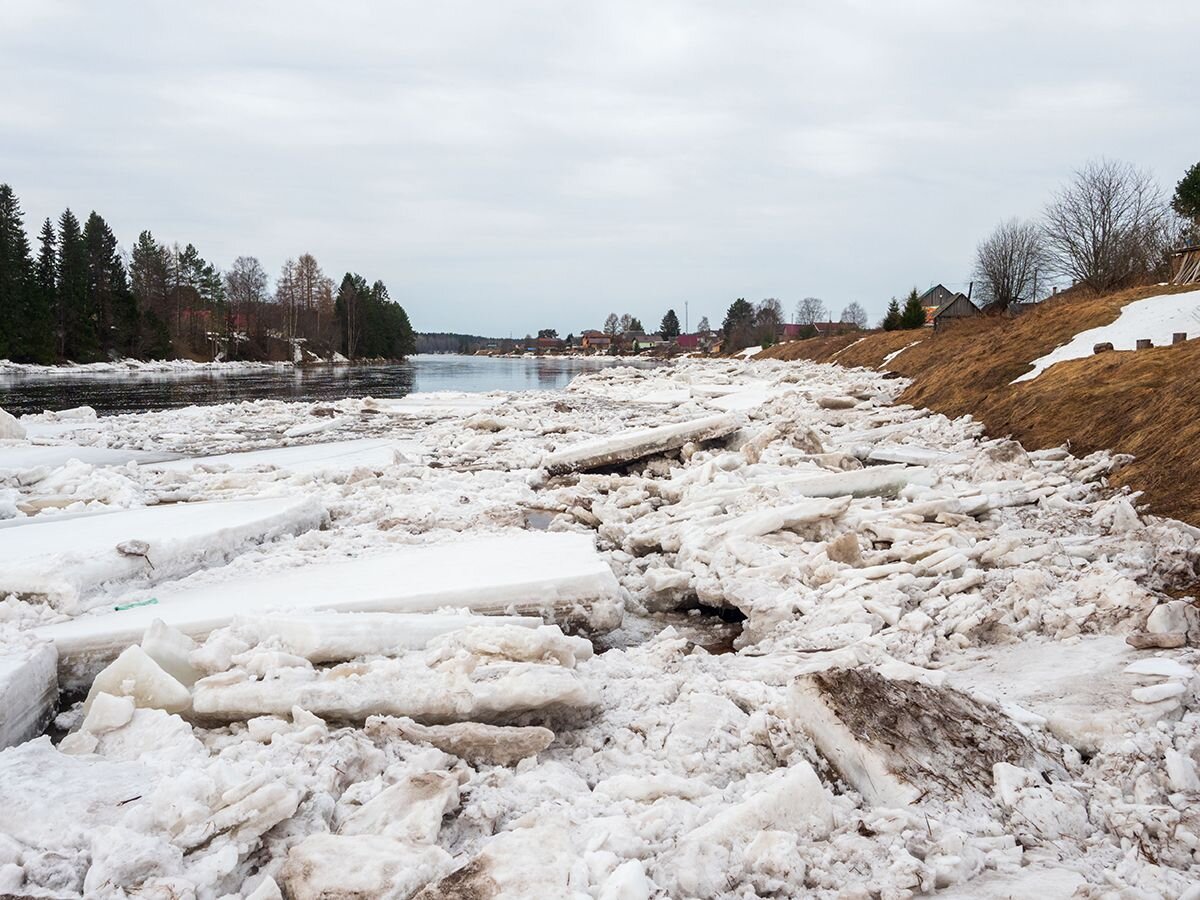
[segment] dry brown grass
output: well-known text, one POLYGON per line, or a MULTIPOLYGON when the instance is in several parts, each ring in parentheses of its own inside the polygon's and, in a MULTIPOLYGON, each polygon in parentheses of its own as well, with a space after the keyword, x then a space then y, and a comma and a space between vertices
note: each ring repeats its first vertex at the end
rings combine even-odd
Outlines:
POLYGON ((832 361, 846 365, 881 367, 884 356, 920 338, 922 342, 902 352, 888 367, 914 380, 900 400, 955 416, 970 414, 982 422, 992 436, 1012 435, 1032 450, 1069 443, 1078 455, 1104 448, 1135 455, 1137 461, 1119 473, 1116 480, 1144 493, 1153 511, 1200 525, 1200 341, 1136 352, 1113 352, 1055 365, 1033 381, 1011 386, 1010 381, 1028 370, 1030 363, 1081 331, 1114 321, 1125 304, 1149 296, 1195 289, 1195 285, 1171 288, 1148 286, 1100 297, 1063 295, 1015 319, 984 317, 957 323, 941 332, 872 332, 857 344, 852 336, 797 342, 768 349, 762 357, 832 361))

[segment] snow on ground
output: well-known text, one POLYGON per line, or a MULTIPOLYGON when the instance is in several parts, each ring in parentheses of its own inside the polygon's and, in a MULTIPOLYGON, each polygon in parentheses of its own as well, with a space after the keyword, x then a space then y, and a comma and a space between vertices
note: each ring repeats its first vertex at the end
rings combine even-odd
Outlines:
POLYGON ((40 897, 564 897, 965 897, 1196 898, 1200 879, 1200 717, 1197 713, 1200 609, 1164 593, 1197 580, 1197 530, 1144 514, 1105 484, 1121 457, 1040 451, 985 437, 977 423, 892 404, 901 384, 877 372, 804 362, 686 361, 650 370, 618 367, 580 376, 564 391, 305 404, 261 401, 73 421, 24 417, 31 447, 68 447, 62 462, 0 472, 0 575, 20 565, 74 584, 82 604, 25 588, 0 601, 0 738, 15 745, 0 752, 0 894, 40 897), (225 541, 208 511, 234 531, 235 510, 293 509, 320 510, 319 527, 253 528, 225 541), (185 455, 184 461, 104 465, 90 450, 185 455), (65 534, 11 551, 8 537, 65 534), (25 740, 57 713, 52 735, 25 740))
POLYGON ((1154 296, 1127 304, 1113 323, 1082 331, 1065 344, 1031 363, 1031 370, 1013 380, 1012 384, 1035 379, 1044 371, 1059 362, 1091 356, 1097 343, 1110 342, 1115 350, 1134 350, 1138 339, 1149 339, 1157 346, 1170 344, 1174 333, 1188 333, 1194 338, 1200 331, 1200 289, 1176 294, 1154 296))
POLYGON ((901 354, 912 347, 920 343, 922 341, 918 340, 910 343, 886 355, 882 361, 881 365, 885 366, 891 362, 901 354))
POLYGON ((251 371, 284 367, 291 367, 291 363, 253 362, 245 361, 211 362, 196 362, 188 360, 146 360, 126 359, 115 362, 101 362, 81 364, 47 365, 15 363, 6 359, 0 359, 0 375, 67 375, 72 377, 93 374, 101 376, 161 372, 230 371, 251 371))

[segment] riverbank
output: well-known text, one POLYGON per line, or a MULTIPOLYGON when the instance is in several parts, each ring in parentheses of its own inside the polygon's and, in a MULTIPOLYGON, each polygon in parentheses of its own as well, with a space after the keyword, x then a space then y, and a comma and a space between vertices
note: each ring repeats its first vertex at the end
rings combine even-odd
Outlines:
POLYGON ((762 358, 814 360, 893 371, 912 380, 899 400, 954 416, 971 415, 983 423, 991 435, 1011 435, 1033 450, 1068 445, 1079 454, 1105 449, 1134 456, 1132 462, 1114 475, 1114 483, 1142 493, 1142 499, 1154 512, 1200 525, 1200 455, 1193 451, 1200 439, 1200 427, 1193 412, 1200 397, 1193 373, 1200 362, 1200 340, 1169 346, 1173 330, 1200 336, 1200 319, 1186 314, 1155 338, 1155 350, 1132 352, 1134 338, 1150 337, 1151 324, 1133 326, 1137 332, 1114 352, 1092 355, 1090 339, 1083 358, 1055 364, 1032 380, 1013 382, 1029 373, 1032 363, 1065 345, 1082 332, 1114 323, 1125 308, 1148 298, 1193 296, 1200 316, 1200 295, 1194 286, 1151 286, 1100 297, 1068 296, 1042 304, 1015 319, 987 317, 955 323, 943 331, 922 330, 872 333, 786 343, 762 352, 762 358))
POLYGON ((1199 826, 1196 616, 1171 595, 1199 558, 1195 530, 1140 513, 1106 482, 1119 461, 1109 453, 1034 452, 985 435, 977 422, 894 403, 909 385, 873 371, 802 362, 687 361, 646 369, 614 367, 578 376, 565 390, 436 394, 299 403, 263 400, 64 423, 24 417, 30 440, 0 445, 0 529, 42 552, 0 559, 3 627, 7 703, 45 704, 48 672, 69 692, 56 710, 55 734, 0 752, 0 830, 16 841, 3 887, 17 893, 50 883, 67 896, 157 890, 265 897, 343 890, 440 898, 485 891, 497 896, 901 896, 940 889, 957 897, 1070 896, 1077 890, 1177 897, 1191 884, 1199 826), (77 699, 116 652, 125 654, 104 673, 86 715, 77 699))

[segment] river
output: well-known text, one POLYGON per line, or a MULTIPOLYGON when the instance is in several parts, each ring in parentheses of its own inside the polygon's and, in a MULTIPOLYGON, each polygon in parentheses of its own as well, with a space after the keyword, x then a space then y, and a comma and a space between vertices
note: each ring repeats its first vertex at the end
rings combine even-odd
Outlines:
POLYGON ((440 391, 545 390, 565 387, 577 374, 615 365, 652 366, 653 361, 595 357, 500 358, 452 355, 420 355, 396 364, 269 368, 254 370, 210 370, 142 373, 80 372, 66 368, 49 374, 0 374, 0 408, 16 415, 88 405, 103 415, 260 399, 310 401, 369 396, 389 399, 414 393, 440 391))

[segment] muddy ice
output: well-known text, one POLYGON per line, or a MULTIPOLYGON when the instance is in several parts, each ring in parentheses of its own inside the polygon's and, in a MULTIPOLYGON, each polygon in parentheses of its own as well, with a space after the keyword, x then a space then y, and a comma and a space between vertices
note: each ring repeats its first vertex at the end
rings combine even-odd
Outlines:
POLYGON ((1150 515, 1106 482, 1122 457, 1027 450, 978 426, 893 403, 901 384, 870 371, 812 364, 698 361, 581 375, 566 391, 289 404, 265 401, 97 419, 84 410, 14 420, 0 442, 0 545, 41 533, 79 536, 19 557, 1 603, 0 893, 36 897, 288 898, 723 897, 1200 897, 1200 716, 1196 713, 1200 615, 1189 593, 1197 579, 1197 530, 1150 515))

